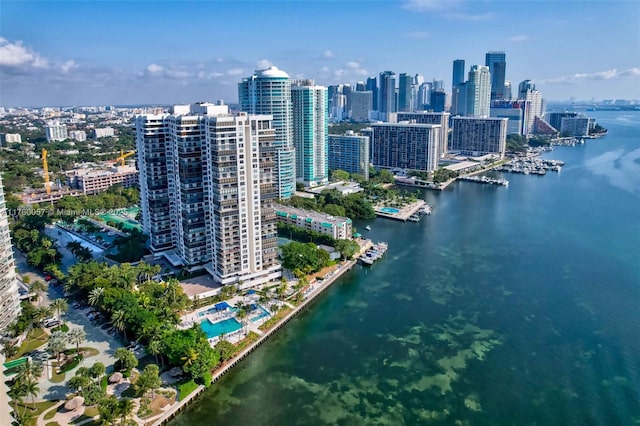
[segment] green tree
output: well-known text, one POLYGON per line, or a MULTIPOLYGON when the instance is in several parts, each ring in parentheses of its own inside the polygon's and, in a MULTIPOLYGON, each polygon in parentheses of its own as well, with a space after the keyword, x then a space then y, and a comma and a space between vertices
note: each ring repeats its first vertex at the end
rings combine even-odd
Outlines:
POLYGON ((26 381, 25 381, 23 385, 27 396, 31 396, 33 409, 35 410, 35 399, 40 391, 40 389, 38 385, 38 381, 34 379, 30 379, 26 381))
POLYGON ((69 342, 76 345, 76 353, 79 354, 79 346, 86 338, 86 334, 84 330, 80 328, 73 328, 75 329, 71 329, 67 334, 67 337, 69 342))
POLYGON ((67 339, 66 338, 65 333, 57 331, 53 332, 48 342, 47 349, 49 352, 53 353, 57 360, 58 364, 60 363, 60 354, 64 351, 66 347, 66 343, 67 339))
POLYGON ((126 324, 127 315, 125 311, 123 310, 116 310, 118 311, 114 311, 112 316, 113 326, 118 330, 123 332, 125 341, 127 340, 126 330, 127 322, 126 324))
POLYGON ((113 395, 111 395, 102 399, 98 402, 98 412, 100 416, 99 420, 101 424, 106 425, 112 425, 118 416, 119 403, 118 399, 113 395))
POLYGON ((153 392, 162 385, 162 381, 159 375, 159 369, 157 365, 153 364, 148 364, 143 371, 139 376, 136 385, 139 391, 139 395, 143 397, 148 391, 152 391, 152 398, 154 397, 153 392))
POLYGON ((91 306, 98 306, 101 304, 105 289, 103 288, 105 287, 97 287, 93 289, 89 292, 89 294, 88 301, 91 306))
POLYGON ((30 293, 34 293, 36 297, 36 301, 40 306, 40 300, 41 296, 47 289, 48 288, 45 283, 39 280, 35 281, 29 285, 29 291, 30 293))
POLYGON ((106 372, 106 368, 104 364, 100 362, 95 362, 89 370, 89 373, 91 377, 95 379, 98 378, 102 377, 105 373, 106 372))
POLYGON ((68 309, 68 304, 65 299, 61 298, 56 298, 58 299, 53 300, 51 304, 51 306, 56 312, 59 319, 62 320, 62 313, 67 311, 68 309))
POLYGON ((125 348, 118 348, 115 353, 115 357, 119 362, 121 369, 125 371, 129 371, 134 368, 138 365, 138 360, 133 353, 125 348))
POLYGON ((91 378, 76 374, 67 382, 67 386, 73 390, 82 394, 85 389, 91 384, 91 378))
POLYGON ((331 170, 331 176, 330 174, 331 181, 348 181, 349 179, 349 173, 341 169, 331 170))
POLYGON ((121 400, 120 399, 118 407, 118 412, 120 416, 121 421, 121 425, 126 425, 129 417, 133 414, 134 408, 134 404, 132 400, 128 398, 125 398, 121 400))
MULTIPOLYGON (((162 345, 161 340, 157 339, 154 339, 150 340, 147 346, 147 351, 152 355, 154 355, 157 364, 158 362, 158 355, 162 353, 162 345)), ((160 357, 161 362, 162 361, 162 357, 160 357)))

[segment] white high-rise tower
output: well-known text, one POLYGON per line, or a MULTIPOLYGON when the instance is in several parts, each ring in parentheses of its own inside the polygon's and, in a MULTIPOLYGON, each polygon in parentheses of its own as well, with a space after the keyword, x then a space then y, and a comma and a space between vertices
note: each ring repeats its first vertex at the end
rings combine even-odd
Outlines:
POLYGON ((8 220, 1 177, 0 178, 0 333, 16 319, 20 312, 20 307, 18 287, 15 271, 15 266, 9 229, 8 220))

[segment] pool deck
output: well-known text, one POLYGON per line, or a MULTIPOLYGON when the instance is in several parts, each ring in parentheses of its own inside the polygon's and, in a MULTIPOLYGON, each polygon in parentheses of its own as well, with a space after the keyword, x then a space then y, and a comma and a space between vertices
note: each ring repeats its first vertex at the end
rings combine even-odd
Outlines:
POLYGON ((380 209, 387 207, 383 205, 374 207, 375 212, 377 216, 390 219, 403 221, 407 221, 409 218, 411 216, 420 210, 425 204, 425 200, 418 200, 415 202, 410 204, 399 209, 400 211, 396 214, 385 213, 380 209))

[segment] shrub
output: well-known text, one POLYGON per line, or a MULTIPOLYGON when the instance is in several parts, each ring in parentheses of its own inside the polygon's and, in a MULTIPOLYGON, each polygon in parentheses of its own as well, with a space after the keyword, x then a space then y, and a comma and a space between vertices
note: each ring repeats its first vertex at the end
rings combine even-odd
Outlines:
POLYGON ((79 363, 83 360, 83 356, 80 354, 72 359, 72 360, 64 364, 60 369, 61 373, 65 373, 65 372, 69 371, 79 365, 79 363))

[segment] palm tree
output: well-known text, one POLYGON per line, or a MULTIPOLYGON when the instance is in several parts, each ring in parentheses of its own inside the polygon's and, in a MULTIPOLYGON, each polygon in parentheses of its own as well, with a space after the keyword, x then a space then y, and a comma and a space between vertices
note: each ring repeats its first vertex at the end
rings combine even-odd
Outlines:
POLYGON ((40 391, 37 380, 28 380, 28 381, 24 383, 24 388, 27 396, 31 395, 33 410, 35 410, 35 398, 38 394, 40 391))
POLYGON ((117 310, 113 312, 112 316, 113 326, 120 331, 124 332, 124 337, 125 341, 127 341, 126 332, 126 313, 125 311, 121 309, 122 310, 117 310))
MULTIPOLYGON (((160 340, 158 339, 153 339, 151 340, 150 340, 147 347, 147 351, 151 354, 155 356, 156 363, 158 363, 158 356, 162 351, 162 344, 160 340)), ((161 362, 159 364, 163 365, 162 357, 160 357, 161 362)))
POLYGON ((190 347, 189 347, 186 355, 182 357, 181 358, 182 361, 185 361, 184 366, 188 366, 190 365, 198 358, 199 354, 194 348, 190 347))
POLYGON ((133 415, 134 406, 133 402, 130 398, 126 398, 119 401, 118 411, 121 416, 121 425, 125 425, 129 416, 133 415))
POLYGON ((83 247, 81 243, 77 241, 71 241, 65 245, 66 249, 68 250, 75 256, 79 250, 83 247))
POLYGON ((51 304, 51 307, 56 311, 59 319, 61 319, 61 316, 62 312, 66 312, 68 309, 68 304, 65 299, 61 298, 57 298, 59 299, 55 299, 51 304))
POLYGON ((27 359, 27 361, 19 367, 17 375, 17 380, 27 383, 26 382, 38 379, 42 373, 42 365, 34 363, 31 359, 27 359))
POLYGON ((79 328, 74 328, 67 333, 67 337, 70 343, 75 344, 76 346, 76 353, 79 354, 79 346, 86 338, 86 334, 83 329, 79 328))
POLYGON ((40 296, 47 290, 47 286, 41 281, 37 280, 35 281, 29 285, 29 292, 31 293, 35 293, 36 297, 36 301, 39 305, 40 296))
POLYGON ((97 287, 93 289, 89 292, 89 294, 88 301, 91 306, 95 306, 99 305, 101 301, 104 294, 104 287, 97 287))
POLYGON ((59 365, 60 361, 60 354, 63 350, 64 352, 66 340, 65 333, 59 332, 54 332, 51 336, 48 343, 47 349, 52 352, 53 352, 56 357, 59 365))
MULTIPOLYGON (((243 327, 246 328, 246 323, 245 319, 247 318, 248 314, 248 313, 245 307, 243 306, 236 312, 236 316, 240 321, 243 327)), ((245 332, 246 334, 246 329, 245 332)))
POLYGON ((48 317, 52 314, 52 310, 50 306, 42 306, 37 308, 36 309, 32 318, 33 318, 34 324, 38 324, 48 317))

